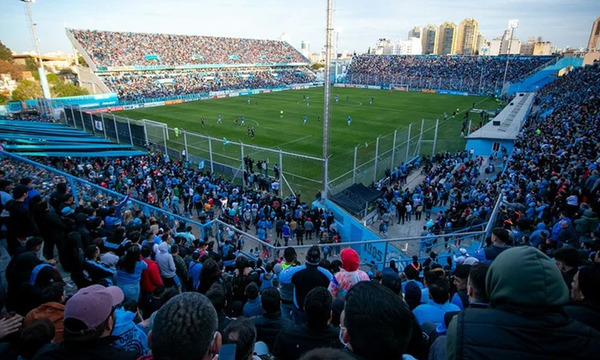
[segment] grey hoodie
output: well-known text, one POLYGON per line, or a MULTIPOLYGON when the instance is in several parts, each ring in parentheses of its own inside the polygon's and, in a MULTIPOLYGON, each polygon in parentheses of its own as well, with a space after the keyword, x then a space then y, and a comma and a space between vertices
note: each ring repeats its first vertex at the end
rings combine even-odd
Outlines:
POLYGON ((168 243, 163 241, 158 246, 158 252, 156 256, 155 260, 158 265, 161 276, 168 278, 173 278, 176 274, 176 269, 174 261, 172 256, 169 252, 169 247, 168 243))

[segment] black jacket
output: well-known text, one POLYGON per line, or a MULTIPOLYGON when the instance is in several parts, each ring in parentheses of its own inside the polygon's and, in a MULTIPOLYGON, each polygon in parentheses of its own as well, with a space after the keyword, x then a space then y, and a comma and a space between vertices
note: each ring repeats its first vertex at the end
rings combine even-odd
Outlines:
POLYGON ((564 310, 570 319, 576 320, 593 328, 600 331, 600 305, 593 302, 585 299, 581 301, 573 301, 565 305, 564 310))
POLYGON ((256 328, 257 334, 257 341, 262 341, 266 343, 269 349, 274 349, 275 341, 282 328, 292 326, 292 322, 281 317, 281 312, 279 311, 273 313, 267 313, 263 315, 250 317, 250 319, 256 328))
POLYGON ((341 348, 341 344, 338 339, 338 330, 330 325, 324 328, 310 328, 306 325, 294 326, 282 329, 276 339, 272 354, 280 360, 297 360, 305 353, 313 349, 323 347, 328 347, 341 348))
POLYGON ((67 347, 63 344, 57 347, 48 347, 46 351, 43 349, 34 356, 32 360, 119 360, 135 360, 137 357, 137 353, 133 351, 128 351, 117 348, 109 344, 115 341, 116 337, 111 336, 105 338, 99 339, 94 342, 88 343, 84 346, 72 347, 67 347))

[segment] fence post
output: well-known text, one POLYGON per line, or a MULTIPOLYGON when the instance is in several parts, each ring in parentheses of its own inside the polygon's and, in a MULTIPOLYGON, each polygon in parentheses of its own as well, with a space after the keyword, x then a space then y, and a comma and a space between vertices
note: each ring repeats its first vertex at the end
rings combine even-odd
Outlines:
MULTIPOLYGON (((243 175, 246 172, 244 158, 244 144, 242 143, 241 142, 240 149, 242 164, 243 175)), ((245 176, 242 176, 242 182, 244 189, 246 186, 246 180, 245 176)))
POLYGON ((380 137, 378 136, 376 140, 376 149, 374 163, 374 182, 378 181, 377 180, 377 171, 378 159, 379 145, 379 141, 380 137))
POLYGON ((144 145, 146 146, 147 144, 149 148, 150 142, 148 136, 147 129, 147 125, 145 120, 142 120, 143 127, 144 131, 145 140, 144 145))
POLYGON ((438 133, 439 119, 436 119, 436 122, 434 136, 432 150, 432 156, 436 155, 435 154, 437 139, 438 133))
POLYGON ((189 154, 188 149, 187 135, 187 131, 182 131, 183 133, 184 142, 185 158, 185 159, 183 160, 188 161, 189 154))
POLYGON ((407 139, 407 144, 406 153, 405 162, 407 162, 409 158, 410 144, 411 135, 412 123, 409 124, 407 139))
POLYGON ((356 182, 356 175, 357 157, 357 152, 358 146, 359 145, 355 146, 354 153, 353 171, 352 180, 352 184, 355 184, 356 182))
POLYGON ((213 160, 212 143, 212 141, 209 137, 208 141, 209 149, 209 155, 210 163, 211 173, 214 173, 213 160))
POLYGON ((75 119, 73 108, 73 107, 68 108, 71 110, 73 125, 74 128, 77 128, 76 124, 75 119))
POLYGON ((166 127, 162 127, 163 131, 163 135, 164 149, 164 154, 167 155, 168 155, 167 141, 167 137, 168 133, 166 129, 166 127))
POLYGON ((84 119, 84 113, 82 112, 80 112, 82 125, 83 131, 87 131, 86 130, 84 119))
POLYGON ((280 188, 279 186, 281 192, 280 195, 283 199, 284 195, 283 191, 284 189, 282 178, 283 174, 283 160, 282 151, 283 150, 279 149, 279 175, 280 173, 279 179, 275 179, 279 182, 280 186, 280 188))
POLYGON ((105 139, 107 139, 106 130, 105 122, 104 120, 103 113, 100 113, 102 125, 103 133, 105 139))
POLYGON ((469 122, 467 134, 464 136, 467 137, 469 136, 471 132, 472 121, 470 118, 469 122))
POLYGON ((120 145, 120 138, 119 136, 117 124, 115 115, 113 114, 112 113, 114 127, 116 136, 116 140, 120 145))
POLYGON ((94 119, 92 114, 90 112, 89 117, 90 115, 91 125, 91 131, 94 135, 96 133, 94 125, 94 119))
POLYGON ((134 145, 133 140, 133 138, 131 128, 130 120, 131 119, 127 118, 128 131, 129 131, 130 142, 132 146, 134 145))
POLYGON ((391 160, 391 164, 390 168, 393 169, 394 167, 395 154, 396 144, 397 130, 398 129, 394 130, 393 143, 391 160))

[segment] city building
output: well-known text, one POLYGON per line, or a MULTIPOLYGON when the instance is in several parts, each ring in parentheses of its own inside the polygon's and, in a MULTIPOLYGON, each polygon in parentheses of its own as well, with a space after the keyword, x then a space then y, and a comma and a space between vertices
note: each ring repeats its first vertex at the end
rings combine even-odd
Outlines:
POLYGON ((478 34, 476 44, 477 53, 480 55, 489 55, 489 45, 486 39, 482 34, 478 34))
POLYGON ((489 55, 493 56, 510 54, 515 55, 520 54, 520 50, 521 44, 520 40, 513 37, 511 41, 511 30, 507 29, 504 33, 502 37, 495 38, 490 42, 490 46, 489 55))
POLYGON ((456 43, 456 54, 469 55, 474 55, 478 54, 477 41, 478 34, 479 32, 478 27, 478 23, 475 19, 467 18, 460 22, 458 29, 458 33, 456 43))
POLYGON ((522 55, 531 55, 535 56, 552 55, 552 44, 548 41, 544 41, 542 37, 535 38, 529 38, 527 42, 521 44, 520 53, 522 55))
POLYGON ((423 29, 424 28, 416 26, 408 32, 408 39, 415 38, 421 39, 421 37, 423 29))
POLYGON ((421 34, 422 52, 423 55, 437 54, 438 29, 438 27, 434 25, 429 25, 424 28, 421 34))
POLYGON ((300 53, 307 58, 310 58, 310 53, 311 55, 310 48, 310 43, 303 40, 301 42, 300 49, 300 53))
POLYGON ((384 38, 380 38, 377 42, 374 49, 370 52, 376 55, 387 55, 391 54, 392 50, 392 41, 389 39, 384 38))
POLYGON ((598 51, 600 46, 600 17, 594 21, 594 22, 591 30, 587 48, 588 51, 598 51))
POLYGON ((407 40, 401 40, 391 45, 391 55, 418 55, 422 54, 422 49, 421 40, 416 37, 412 37, 407 40))
POLYGON ((438 34, 437 55, 454 55, 456 52, 457 26, 454 22, 445 22, 440 26, 438 34))

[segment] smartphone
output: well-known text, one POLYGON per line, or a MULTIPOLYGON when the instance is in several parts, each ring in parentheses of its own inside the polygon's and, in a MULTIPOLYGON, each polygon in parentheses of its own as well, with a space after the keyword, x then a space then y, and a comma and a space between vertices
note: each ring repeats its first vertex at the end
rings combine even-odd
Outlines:
POLYGON ((219 360, 235 360, 236 356, 236 344, 226 344, 221 346, 219 353, 219 360))

